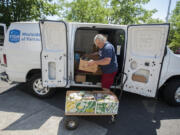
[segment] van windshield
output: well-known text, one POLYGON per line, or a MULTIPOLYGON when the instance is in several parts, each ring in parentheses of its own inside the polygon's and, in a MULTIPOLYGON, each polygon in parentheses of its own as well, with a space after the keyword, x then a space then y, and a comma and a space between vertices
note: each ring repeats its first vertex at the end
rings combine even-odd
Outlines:
POLYGON ((2 26, 0 26, 0 46, 3 46, 4 38, 4 27, 2 26))

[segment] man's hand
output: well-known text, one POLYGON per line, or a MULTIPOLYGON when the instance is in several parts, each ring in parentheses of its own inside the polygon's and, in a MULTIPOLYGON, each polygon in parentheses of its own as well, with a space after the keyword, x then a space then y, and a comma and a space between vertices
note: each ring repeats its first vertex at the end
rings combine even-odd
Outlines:
POLYGON ((88 61, 88 66, 92 66, 92 65, 96 64, 96 61, 92 60, 88 61))

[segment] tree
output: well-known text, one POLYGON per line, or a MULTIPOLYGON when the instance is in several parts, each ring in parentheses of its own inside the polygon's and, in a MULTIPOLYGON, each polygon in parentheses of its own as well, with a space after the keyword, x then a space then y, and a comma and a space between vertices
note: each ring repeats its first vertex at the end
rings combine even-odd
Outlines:
POLYGON ((170 35, 169 38, 170 36, 169 41, 169 47, 173 50, 175 51, 176 49, 180 48, 180 1, 177 1, 175 9, 173 11, 171 17, 170 15, 170 19, 169 21, 171 25, 170 35))
POLYGON ((37 20, 41 18, 45 18, 45 16, 58 14, 58 12, 59 6, 51 1, 52 0, 0 0, 0 21, 7 24, 8 26, 10 23, 11 22, 20 21, 24 21, 37 20))
POLYGON ((122 24, 130 24, 147 23, 148 21, 155 22, 155 19, 151 20, 148 20, 151 18, 152 14, 156 12, 156 10, 147 10, 143 8, 143 5, 148 3, 150 1, 148 0, 76 0, 68 2, 64 0, 59 0, 62 6, 62 2, 63 3, 65 8, 64 7, 63 17, 66 19, 70 21, 87 22, 105 23, 122 24))
POLYGON ((148 0, 111 0, 111 6, 113 11, 111 15, 111 21, 112 23, 121 24, 132 24, 147 23, 147 22, 156 11, 155 9, 153 10, 147 10, 143 8, 143 5, 148 3, 150 1, 148 0))
POLYGON ((157 18, 158 19, 150 18, 146 20, 147 25, 148 24, 153 24, 164 23, 166 22, 162 20, 157 18))
POLYGON ((85 22, 100 23, 108 23, 107 17, 109 16, 110 12, 110 11, 107 6, 108 0, 75 0, 71 2, 68 2, 64 0, 61 0, 61 4, 63 3, 65 7, 64 16, 63 16, 66 20, 71 21, 85 22))

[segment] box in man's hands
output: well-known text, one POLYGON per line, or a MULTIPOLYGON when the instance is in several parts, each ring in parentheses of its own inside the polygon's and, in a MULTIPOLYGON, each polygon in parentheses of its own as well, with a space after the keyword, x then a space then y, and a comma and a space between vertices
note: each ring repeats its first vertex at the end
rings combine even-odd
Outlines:
POLYGON ((86 72, 90 72, 94 73, 97 72, 98 68, 98 65, 94 64, 95 65, 88 66, 88 60, 84 60, 80 59, 79 70, 86 71, 86 72))

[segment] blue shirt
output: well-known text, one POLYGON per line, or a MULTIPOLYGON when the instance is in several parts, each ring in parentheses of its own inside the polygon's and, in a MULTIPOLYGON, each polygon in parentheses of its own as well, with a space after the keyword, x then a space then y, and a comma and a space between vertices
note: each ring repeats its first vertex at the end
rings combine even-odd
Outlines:
POLYGON ((117 59, 114 47, 111 43, 107 42, 106 42, 103 48, 99 49, 99 53, 100 59, 103 59, 108 57, 112 59, 111 60, 110 64, 106 65, 102 65, 101 68, 103 73, 112 73, 117 71, 118 70, 118 66, 117 59))

